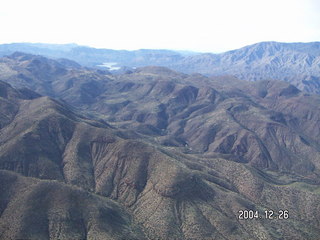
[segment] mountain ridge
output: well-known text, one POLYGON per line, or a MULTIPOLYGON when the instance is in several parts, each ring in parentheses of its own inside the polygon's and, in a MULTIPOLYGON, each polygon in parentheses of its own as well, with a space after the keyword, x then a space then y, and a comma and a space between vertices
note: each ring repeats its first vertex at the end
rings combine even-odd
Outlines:
POLYGON ((23 44, 12 44, 0 45, 0 56, 11 54, 16 51, 22 51, 54 58, 65 58, 73 60, 85 66, 106 69, 106 67, 100 67, 107 63, 111 63, 118 68, 133 68, 152 65, 168 67, 175 70, 189 74, 194 73, 199 73, 210 76, 215 75, 233 75, 240 79, 255 81, 271 79, 276 80, 283 80, 291 83, 296 86, 301 90, 307 91, 313 93, 319 93, 320 71, 320 42, 300 43, 262 42, 222 53, 216 54, 211 53, 187 54, 172 50, 160 50, 144 49, 131 51, 123 50, 98 49, 69 44, 70 45, 23 44))

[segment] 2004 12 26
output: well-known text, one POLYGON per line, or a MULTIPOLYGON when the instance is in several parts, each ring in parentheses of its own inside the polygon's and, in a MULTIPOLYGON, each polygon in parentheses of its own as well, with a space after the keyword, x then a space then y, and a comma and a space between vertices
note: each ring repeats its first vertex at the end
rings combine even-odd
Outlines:
POLYGON ((275 219, 284 220, 289 218, 289 211, 287 210, 281 210, 281 209, 277 211, 270 209, 263 210, 261 214, 259 211, 255 210, 250 210, 246 209, 244 210, 239 210, 238 213, 238 219, 241 220, 245 220, 262 219, 266 219, 271 220, 275 219))

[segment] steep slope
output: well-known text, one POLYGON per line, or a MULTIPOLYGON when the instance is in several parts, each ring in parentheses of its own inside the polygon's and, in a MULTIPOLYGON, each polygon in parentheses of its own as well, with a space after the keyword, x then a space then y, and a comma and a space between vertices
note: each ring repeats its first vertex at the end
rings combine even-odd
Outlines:
POLYGON ((133 224, 130 215, 118 204, 113 201, 98 196, 78 188, 54 181, 48 181, 31 178, 26 178, 8 171, 0 170, 1 191, 0 192, 0 238, 3 239, 146 239, 140 229, 133 224))
POLYGON ((0 81, 0 128, 1 128, 10 123, 18 111, 18 105, 17 100, 20 99, 33 99, 39 97, 40 95, 28 89, 24 89, 16 90, 12 88, 9 84, 2 81, 0 81))

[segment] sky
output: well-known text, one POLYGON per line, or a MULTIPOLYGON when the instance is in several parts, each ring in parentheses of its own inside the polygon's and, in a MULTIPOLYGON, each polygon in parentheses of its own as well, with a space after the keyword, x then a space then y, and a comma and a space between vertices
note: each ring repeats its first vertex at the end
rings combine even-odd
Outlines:
POLYGON ((314 0, 177 0, 89 0, 26 0, 1 0, 0 5, 0 43, 27 42, 40 43, 74 43, 98 48, 121 49, 133 50, 138 49, 163 49, 186 50, 202 52, 221 52, 238 48, 255 43, 263 41, 296 42, 305 42, 320 41, 320 0, 314 0))

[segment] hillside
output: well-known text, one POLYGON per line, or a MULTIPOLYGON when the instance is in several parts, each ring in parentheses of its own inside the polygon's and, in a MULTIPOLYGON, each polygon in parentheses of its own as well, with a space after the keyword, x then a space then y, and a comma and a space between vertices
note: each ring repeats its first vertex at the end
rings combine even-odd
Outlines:
POLYGON ((255 82, 242 81, 233 77, 209 77, 198 74, 184 74, 162 67, 143 67, 117 76, 104 71, 82 67, 70 62, 57 61, 29 54, 17 53, 0 60, 0 176, 2 184, 0 194, 0 238, 31 238, 54 239, 87 238, 106 239, 240 239, 301 239, 317 239, 320 233, 318 204, 319 200, 320 141, 319 137, 320 97, 302 92, 286 82, 268 80, 255 82), (264 210, 289 210, 289 219, 265 219, 264 210), (258 210, 262 218, 247 220, 239 220, 239 210, 258 210))

